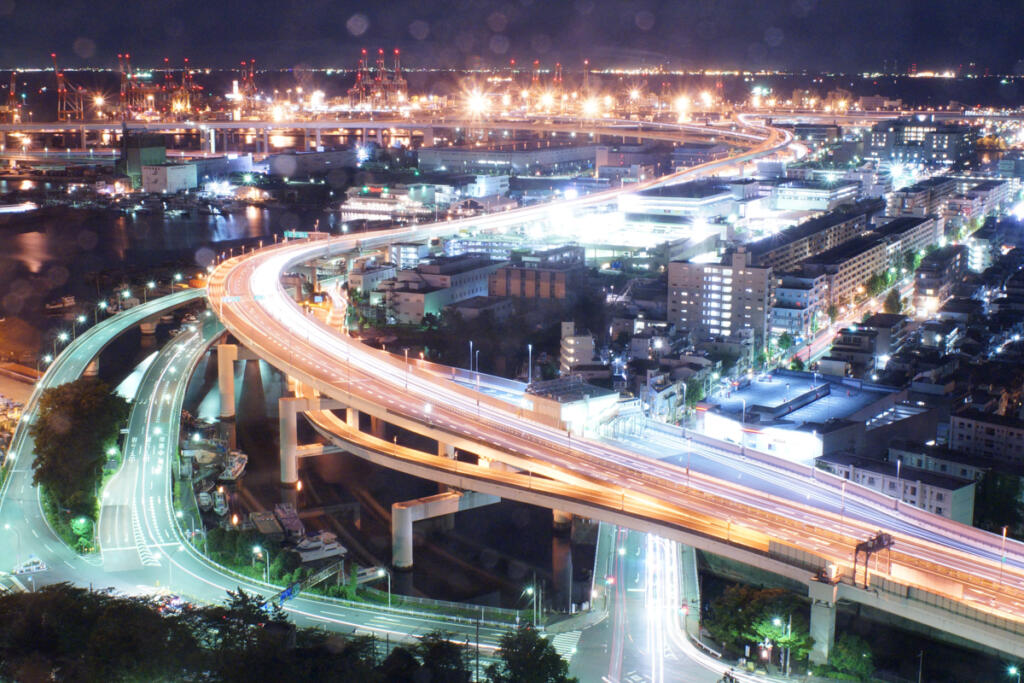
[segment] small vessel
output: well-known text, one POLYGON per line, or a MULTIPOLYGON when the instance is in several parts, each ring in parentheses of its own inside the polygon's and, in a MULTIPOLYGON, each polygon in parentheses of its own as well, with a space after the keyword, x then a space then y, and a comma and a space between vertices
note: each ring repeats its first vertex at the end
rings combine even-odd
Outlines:
POLYGON ((247 455, 239 451, 230 451, 225 462, 224 469, 219 478, 220 480, 229 481, 237 480, 243 474, 248 461, 247 455))
POLYGON ((226 515, 229 509, 227 498, 223 491, 218 490, 213 493, 213 510, 218 516, 222 516, 226 515))
POLYGON ((306 537, 296 544, 295 549, 300 555, 304 563, 335 556, 345 554, 346 550, 337 540, 336 534, 324 531, 315 535, 306 537))
POLYGON ((197 497, 198 508, 203 511, 208 511, 214 506, 213 496, 207 492, 200 492, 197 497))
POLYGON ((214 482, 209 479, 198 479, 195 485, 197 490, 201 493, 209 493, 214 487, 214 482))
POLYGON ((44 308, 49 312, 58 312, 76 306, 76 300, 75 296, 68 295, 70 296, 63 296, 61 299, 47 303, 44 308))

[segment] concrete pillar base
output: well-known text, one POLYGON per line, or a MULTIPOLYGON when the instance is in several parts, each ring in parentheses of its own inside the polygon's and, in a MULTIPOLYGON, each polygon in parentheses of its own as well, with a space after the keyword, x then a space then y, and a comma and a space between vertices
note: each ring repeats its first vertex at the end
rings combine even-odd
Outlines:
POLYGON ((88 364, 83 372, 83 376, 88 377, 94 377, 98 376, 99 370, 99 357, 95 358, 88 364))
POLYGON ((220 418, 235 418, 235 376, 234 361, 238 360, 238 346, 233 344, 219 344, 217 348, 218 364, 218 381, 220 397, 220 418))
POLYGON ((498 502, 500 497, 468 491, 466 492, 447 492, 411 501, 401 502, 392 504, 392 564, 397 569, 411 569, 413 565, 413 522, 433 518, 498 502))
POLYGON ((371 416, 371 434, 376 437, 382 439, 386 438, 385 430, 386 422, 375 416, 371 416))
POLYGON ((570 513, 553 509, 552 512, 553 524, 554 530, 558 533, 563 534, 571 531, 573 515, 570 513))
POLYGON ((810 634, 814 641, 814 645, 809 656, 812 663, 819 664, 827 663, 830 652, 834 645, 836 625, 836 604, 837 586, 833 584, 811 581, 809 585, 809 596, 812 602, 810 620, 810 634))

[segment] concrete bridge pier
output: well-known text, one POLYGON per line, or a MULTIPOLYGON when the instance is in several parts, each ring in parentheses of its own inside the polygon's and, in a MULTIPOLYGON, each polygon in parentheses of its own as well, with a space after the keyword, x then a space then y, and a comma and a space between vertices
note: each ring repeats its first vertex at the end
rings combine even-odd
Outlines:
POLYGON ((235 374, 234 363, 238 358, 238 345, 225 343, 217 345, 218 381, 220 400, 220 419, 235 419, 235 374))
POLYGON ((211 154, 215 154, 217 150, 216 139, 216 131, 213 129, 208 129, 206 132, 206 150, 211 154))
POLYGON ((98 356, 91 360, 83 372, 83 377, 94 377, 98 376, 99 370, 99 358, 98 356))
POLYGON ((496 496, 469 491, 451 491, 415 500, 393 503, 392 508, 392 564, 396 570, 410 570, 413 565, 413 526, 414 522, 488 505, 499 502, 500 498, 496 496))
POLYGON ((552 512, 553 526, 556 533, 565 534, 569 533, 571 531, 573 515, 570 513, 553 509, 552 512))
POLYGON ((309 131, 308 127, 303 127, 302 131, 303 135, 303 151, 310 151, 309 140, 309 131))
POLYGON ((265 127, 262 131, 262 138, 263 154, 269 154, 269 132, 265 127))
POLYGON ((140 330, 143 335, 153 335, 156 333, 156 329, 159 322, 159 316, 155 316, 145 320, 140 323, 140 330))
POLYGON ((279 432, 280 478, 282 489, 296 489, 298 482, 298 458, 321 454, 325 452, 333 452, 338 449, 326 449, 320 444, 299 446, 297 434, 297 417, 299 413, 312 410, 325 410, 339 408, 343 406, 335 401, 323 398, 280 397, 278 401, 279 411, 279 432))
POLYGON ((351 407, 346 407, 346 425, 358 431, 359 427, 359 411, 351 407))
POLYGON ((834 645, 836 624, 837 585, 816 581, 810 581, 809 586, 809 596, 812 602, 810 620, 810 634, 814 641, 814 645, 809 656, 812 663, 819 664, 827 663, 830 652, 834 645))
POLYGON ((316 128, 315 133, 315 144, 317 150, 321 149, 322 145, 321 132, 322 134, 321 128, 316 128))
POLYGON ((386 422, 383 420, 375 416, 371 416, 370 424, 370 433, 374 436, 381 439, 385 439, 385 430, 386 422))
POLYGON ((423 136, 422 147, 433 147, 435 143, 435 136, 433 128, 428 128, 423 130, 423 136))

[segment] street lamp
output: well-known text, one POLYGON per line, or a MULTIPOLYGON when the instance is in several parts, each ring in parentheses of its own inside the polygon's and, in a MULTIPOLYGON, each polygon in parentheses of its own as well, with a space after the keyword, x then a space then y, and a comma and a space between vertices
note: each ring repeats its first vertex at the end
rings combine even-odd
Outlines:
POLYGON ((87 318, 84 314, 80 314, 73 319, 72 330, 72 339, 76 338, 77 334, 77 325, 86 324, 87 318))
POLYGON ((387 576, 388 604, 388 608, 391 609, 391 576, 389 571, 382 567, 378 569, 377 576, 381 578, 387 576))
POLYGON ((532 344, 527 344, 528 350, 528 385, 532 383, 532 344))
POLYGON ((469 339, 469 368, 472 373, 473 370, 473 341, 469 339))
MULTIPOLYGON (((792 617, 791 612, 788 617, 785 636, 787 640, 787 644, 785 647, 785 663, 784 668, 786 677, 789 677, 790 673, 790 649, 788 642, 791 635, 792 617)), ((781 628, 782 624, 782 620, 778 617, 774 617, 772 623, 777 627, 781 628)), ((781 663, 781 654, 780 656, 780 665, 781 663)))
POLYGON ((144 303, 148 302, 148 292, 155 289, 156 285, 155 281, 150 281, 146 283, 146 287, 144 290, 144 303))
POLYGON ((101 300, 103 301, 98 302, 96 309, 94 309, 94 324, 98 322, 98 311, 106 311, 108 307, 108 302, 105 300, 101 300))
POLYGON ((1016 665, 1010 665, 1007 670, 1008 675, 1016 678, 1016 682, 1019 683, 1021 682, 1021 671, 1016 665))
POLYGON ((253 554, 258 558, 262 557, 265 561, 264 581, 269 582, 269 553, 264 551, 259 545, 255 545, 252 549, 253 554))
POLYGON ((53 355, 56 356, 58 351, 56 349, 58 341, 64 343, 68 341, 69 337, 68 333, 66 331, 62 331, 58 333, 53 342, 53 355))
POLYGON ((537 589, 532 585, 526 587, 525 594, 531 597, 532 605, 532 618, 533 626, 536 628, 538 624, 537 594, 537 589))

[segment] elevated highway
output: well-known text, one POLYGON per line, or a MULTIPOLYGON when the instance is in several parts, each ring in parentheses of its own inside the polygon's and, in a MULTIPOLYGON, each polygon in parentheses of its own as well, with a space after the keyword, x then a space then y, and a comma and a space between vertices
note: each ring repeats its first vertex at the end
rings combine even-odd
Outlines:
MULTIPOLYGON (((453 486, 542 505, 655 533, 806 582, 827 620, 839 597, 871 603, 1017 656, 1024 654, 1024 544, 1008 543, 1002 557, 999 537, 898 505, 861 487, 822 477, 805 468, 794 469, 763 454, 744 454, 730 444, 703 437, 701 445, 739 463, 760 459, 777 485, 803 495, 775 496, 756 483, 739 484, 646 457, 621 446, 597 442, 527 418, 511 406, 419 370, 336 332, 305 314, 284 293, 278 276, 299 263, 393 240, 419 239, 454 232, 461 227, 496 228, 535 219, 552 207, 533 207, 490 216, 353 237, 323 237, 273 246, 220 263, 209 280, 208 295, 214 309, 239 341, 310 390, 357 411, 480 456, 481 464, 475 465, 411 451, 357 431, 352 423, 323 412, 313 419, 319 431, 363 457, 453 486), (874 561, 871 570, 853 573, 853 546, 881 530, 896 537, 896 548, 874 561), (834 566, 836 583, 810 581, 813 572, 834 566), (484 466, 499 461, 504 467, 484 466)), ((777 131, 760 130, 766 141, 740 159, 761 155, 787 142, 777 131)), ((609 199, 609 192, 559 204, 558 210, 585 208, 609 199)), ((667 182, 705 173, 725 163, 719 162, 678 174, 667 182)))

